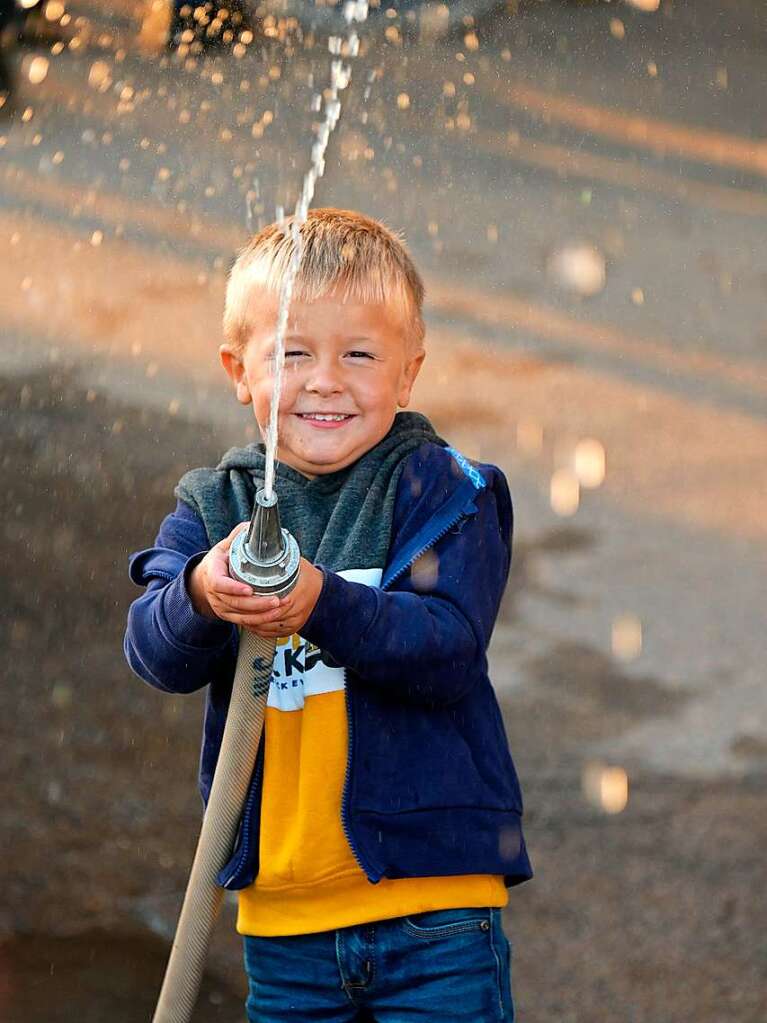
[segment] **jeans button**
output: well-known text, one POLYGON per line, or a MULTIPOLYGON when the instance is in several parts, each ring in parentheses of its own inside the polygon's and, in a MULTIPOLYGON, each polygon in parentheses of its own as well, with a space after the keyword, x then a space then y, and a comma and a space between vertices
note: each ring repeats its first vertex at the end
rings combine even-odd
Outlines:
POLYGON ((480 927, 483 931, 487 931, 490 929, 490 925, 489 921, 483 919, 480 923, 480 927))

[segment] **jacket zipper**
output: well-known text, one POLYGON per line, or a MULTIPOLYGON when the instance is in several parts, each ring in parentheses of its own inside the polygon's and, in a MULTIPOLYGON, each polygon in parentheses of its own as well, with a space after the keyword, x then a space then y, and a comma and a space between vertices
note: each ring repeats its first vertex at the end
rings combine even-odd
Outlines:
POLYGON ((353 750, 353 733, 349 691, 347 683, 347 669, 343 667, 343 679, 345 700, 347 716, 347 741, 348 741, 346 770, 341 805, 341 819, 342 827, 348 843, 358 864, 372 883, 377 883, 382 875, 371 872, 353 838, 348 821, 348 788, 350 779, 353 750))
MULTIPOLYGON (((347 716, 348 745, 346 770, 343 790, 341 810, 341 821, 344 833, 354 856, 361 868, 372 883, 377 883, 384 875, 377 871, 370 871, 353 839, 348 820, 348 790, 351 773, 353 753, 353 739, 352 718, 346 669, 344 666, 344 690, 347 716)), ((467 514, 465 506, 435 536, 412 556, 381 589, 385 591, 410 568, 413 563, 434 545, 467 514)))
POLYGON ((448 531, 467 515, 466 507, 463 507, 454 518, 449 521, 430 541, 423 546, 382 586, 382 590, 386 591, 412 566, 414 562, 446 535, 448 531))

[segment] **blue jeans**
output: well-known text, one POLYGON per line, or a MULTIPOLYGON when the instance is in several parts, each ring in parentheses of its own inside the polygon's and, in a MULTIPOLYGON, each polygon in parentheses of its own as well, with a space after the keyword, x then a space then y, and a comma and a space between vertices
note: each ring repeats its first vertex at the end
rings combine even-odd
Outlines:
POLYGON ((438 910, 312 934, 282 937, 244 937, 244 960, 250 990, 246 1006, 249 1023, 346 1023, 352 1021, 375 1023, 513 1023, 515 1017, 511 988, 511 947, 502 928, 500 908, 438 910))

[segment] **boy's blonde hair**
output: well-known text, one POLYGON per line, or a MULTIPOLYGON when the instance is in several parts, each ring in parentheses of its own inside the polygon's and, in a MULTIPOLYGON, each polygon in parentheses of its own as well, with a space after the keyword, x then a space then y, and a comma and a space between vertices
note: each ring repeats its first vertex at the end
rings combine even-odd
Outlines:
MULTIPOLYGON (((303 249, 292 297, 300 302, 311 302, 337 290, 342 301, 370 304, 396 305, 402 313, 409 352, 422 350, 425 333, 422 312, 425 286, 401 239, 380 222, 353 211, 330 208, 309 210, 307 220, 301 227, 303 249)), ((253 288, 260 288, 278 297, 294 250, 290 228, 293 216, 285 218, 284 227, 272 224, 259 231, 239 254, 230 274, 226 294, 223 329, 226 342, 237 351, 244 349, 252 333, 252 322, 249 315, 253 288)))

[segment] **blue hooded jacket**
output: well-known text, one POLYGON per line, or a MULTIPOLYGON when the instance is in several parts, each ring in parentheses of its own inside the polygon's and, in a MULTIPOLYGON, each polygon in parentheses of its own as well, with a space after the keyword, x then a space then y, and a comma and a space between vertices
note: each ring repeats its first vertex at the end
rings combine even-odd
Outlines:
MULTIPOLYGON (((397 489, 389 554, 380 588, 353 582, 325 569, 321 596, 300 634, 345 668, 349 755, 340 817, 352 851, 371 883, 387 878, 485 874, 503 875, 508 887, 533 877, 521 826, 523 799, 496 698, 488 677, 486 653, 510 567, 513 511, 505 476, 496 466, 470 462, 453 449, 426 443, 409 456, 397 489), (415 563, 430 550, 428 593, 424 592, 415 563)), ((208 685, 199 779, 203 800, 207 802, 229 704, 238 648, 238 630, 229 622, 206 619, 193 609, 187 587, 188 576, 210 547, 203 522, 190 506, 181 501, 162 523, 154 547, 130 555, 130 578, 147 590, 130 605, 124 647, 129 666, 141 679, 166 692, 189 693, 208 685)), ((262 738, 232 857, 218 877, 224 888, 239 889, 252 883, 258 872, 258 842, 264 749, 262 738)))

